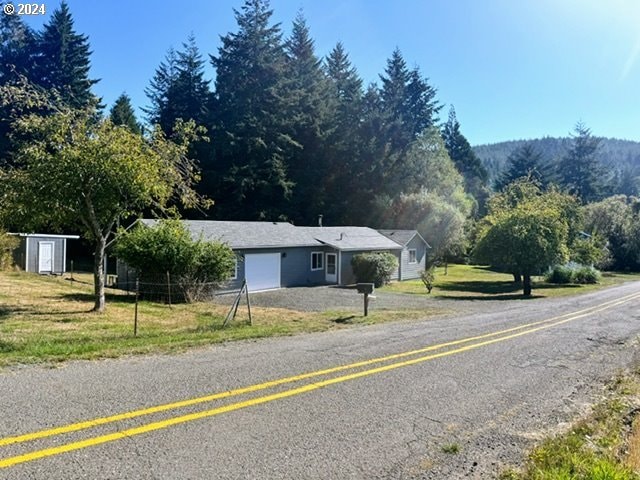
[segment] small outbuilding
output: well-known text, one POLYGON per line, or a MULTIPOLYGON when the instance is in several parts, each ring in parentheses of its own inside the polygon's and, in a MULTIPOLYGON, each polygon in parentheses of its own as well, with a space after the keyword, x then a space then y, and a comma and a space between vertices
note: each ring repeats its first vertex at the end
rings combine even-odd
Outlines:
POLYGON ((79 239, 79 235, 36 234, 14 233, 9 234, 18 237, 20 242, 18 247, 14 251, 14 263, 24 271, 45 274, 56 274, 60 275, 66 272, 66 262, 67 240, 74 239, 79 239))

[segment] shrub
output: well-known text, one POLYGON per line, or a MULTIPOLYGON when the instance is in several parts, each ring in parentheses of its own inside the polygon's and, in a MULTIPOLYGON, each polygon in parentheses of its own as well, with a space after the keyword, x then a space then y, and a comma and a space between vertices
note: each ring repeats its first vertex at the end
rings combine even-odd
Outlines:
POLYGON ((573 282, 573 271, 570 267, 562 265, 555 265, 545 276, 545 281, 549 283, 558 284, 568 284, 573 282))
POLYGON ((374 283, 377 288, 390 282, 392 274, 398 265, 398 261, 395 255, 388 252, 381 252, 379 253, 369 253, 357 254, 352 258, 351 263, 357 282, 361 282, 374 283))
POLYGON ((163 220, 151 227, 141 224, 130 231, 120 232, 115 248, 116 256, 138 271, 140 278, 146 281, 163 283, 168 271, 171 275, 172 283, 176 283, 187 301, 196 301, 207 289, 214 288, 231 277, 235 263, 235 254, 228 246, 217 242, 209 242, 201 240, 193 240, 182 222, 178 220, 163 220))
POLYGON ((579 284, 594 284, 599 283, 601 276, 600 272, 596 269, 592 267, 588 266, 581 266, 573 271, 573 282, 579 284))
POLYGON ((19 240, 15 237, 8 235, 4 231, 0 230, 0 270, 5 270, 10 268, 13 264, 13 250, 19 245, 19 240))
POLYGON ((431 293, 435 279, 435 266, 432 266, 420 272, 420 277, 422 281, 427 289, 429 294, 431 293))
POLYGON ((567 265, 558 265, 553 267, 545 276, 545 282, 557 284, 567 284, 571 283, 578 284, 595 284, 599 282, 602 274, 596 269, 594 267, 574 264, 569 264, 567 265))

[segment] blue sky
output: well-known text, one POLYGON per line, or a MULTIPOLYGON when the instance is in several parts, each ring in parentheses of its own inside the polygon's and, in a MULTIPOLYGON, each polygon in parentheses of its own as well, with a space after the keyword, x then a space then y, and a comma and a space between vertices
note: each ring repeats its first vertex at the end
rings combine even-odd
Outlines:
MULTIPOLYGON (((596 135, 640 141, 640 2, 635 0, 413 0, 271 0, 275 18, 287 35, 297 11, 302 10, 307 19, 319 55, 326 55, 338 40, 343 42, 365 83, 376 81, 392 51, 398 46, 410 66, 419 66, 422 72, 438 90, 438 99, 446 105, 441 115, 445 120, 450 103, 455 106, 462 130, 472 144, 491 143, 505 140, 567 135, 578 120, 584 121, 596 135)), ((138 108, 148 104, 144 90, 169 47, 179 47, 192 31, 203 53, 217 53, 220 35, 237 30, 232 8, 239 8, 243 0, 139 0, 68 0, 78 32, 89 35, 92 51, 92 77, 102 79, 94 88, 108 106, 125 90, 138 108)), ((46 17, 30 18, 29 23, 37 28, 58 5, 57 1, 45 0, 48 11, 46 17)), ((215 71, 208 64, 207 74, 212 80, 215 71)))

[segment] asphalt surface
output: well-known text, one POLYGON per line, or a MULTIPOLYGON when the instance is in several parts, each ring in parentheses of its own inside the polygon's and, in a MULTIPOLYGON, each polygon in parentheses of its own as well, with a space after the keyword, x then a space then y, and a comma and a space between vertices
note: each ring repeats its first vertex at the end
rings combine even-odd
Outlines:
POLYGON ((96 362, 71 362, 60 368, 24 367, 0 372, 0 479, 389 479, 420 478, 431 479, 494 478, 503 466, 522 460, 523 451, 537 439, 578 415, 602 394, 603 384, 620 370, 635 362, 640 321, 640 283, 633 283, 578 297, 520 302, 498 302, 475 313, 419 322, 378 325, 318 334, 219 345, 174 356, 148 356, 96 362), (449 345, 328 373, 319 373, 287 383, 261 385, 248 392, 232 392, 227 397, 86 428, 80 430, 16 442, 6 438, 231 390, 270 381, 445 343, 449 345), (458 454, 443 453, 446 445, 458 445, 458 454))

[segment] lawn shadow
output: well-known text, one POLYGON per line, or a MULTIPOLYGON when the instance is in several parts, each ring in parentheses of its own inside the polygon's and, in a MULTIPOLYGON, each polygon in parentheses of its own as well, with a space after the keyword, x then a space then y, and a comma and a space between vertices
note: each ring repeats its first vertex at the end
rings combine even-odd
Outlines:
POLYGON ((534 299, 545 298, 544 295, 537 295, 533 294, 529 296, 525 296, 524 294, 520 293, 515 293, 511 294, 499 294, 489 295, 485 294, 475 295, 448 295, 439 297, 440 299, 447 300, 475 300, 488 301, 495 300, 499 301, 506 300, 530 300, 534 299))
MULTIPOLYGON (((91 293, 65 293, 51 298, 61 298, 65 300, 74 301, 80 301, 91 302, 95 301, 95 295, 91 293)), ((110 303, 116 303, 131 304, 135 303, 135 295, 111 294, 107 293, 105 296, 105 300, 110 303)))
POLYGON ((330 320, 334 322, 334 323, 343 324, 349 323, 349 322, 355 318, 356 318, 356 315, 350 315, 348 316, 343 316, 336 318, 330 320))

